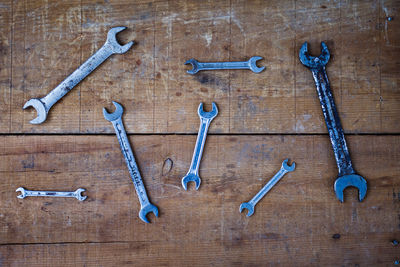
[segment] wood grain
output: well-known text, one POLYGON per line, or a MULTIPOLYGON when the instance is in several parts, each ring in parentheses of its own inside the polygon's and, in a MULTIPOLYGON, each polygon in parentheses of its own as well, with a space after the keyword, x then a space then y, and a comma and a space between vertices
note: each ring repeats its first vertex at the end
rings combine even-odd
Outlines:
POLYGON ((0 29, 1 27, 0 36, 0 112, 3 116, 0 116, 0 132, 7 133, 10 131, 11 113, 10 97, 11 95, 11 82, 12 70, 11 66, 12 58, 11 60, 12 54, 11 44, 12 42, 12 6, 10 1, 3 3, 0 7, 0 29))
POLYGON ((337 171, 327 136, 209 136, 200 170, 202 184, 198 192, 191 185, 188 192, 183 190, 180 183, 190 164, 195 136, 155 135, 130 137, 150 198, 160 209, 160 218, 150 215, 151 224, 145 224, 138 218, 139 204, 115 136, 19 136, 1 137, 0 168, 2 182, 0 184, 0 226, 1 254, 6 263, 20 264, 22 258, 12 256, 16 253, 39 255, 23 262, 34 264, 37 259, 48 259, 52 253, 68 253, 63 257, 64 263, 80 265, 80 261, 90 262, 103 257, 107 266, 107 255, 123 255, 122 251, 130 251, 131 256, 121 257, 127 261, 139 258, 148 265, 177 262, 185 265, 190 263, 228 265, 243 263, 259 265, 264 263, 334 265, 377 263, 387 264, 399 254, 389 242, 399 233, 400 157, 398 136, 350 136, 348 140, 356 170, 368 180, 368 196, 362 203, 358 202, 356 189, 345 190, 345 203, 340 203, 334 195, 333 186, 337 171), (238 212, 240 203, 247 201, 279 170, 282 160, 289 157, 296 162, 297 170, 286 175, 272 191, 257 205, 255 214, 249 218, 238 212), (32 189, 74 190, 79 187, 87 188, 88 199, 83 202, 71 199, 35 198, 17 199, 15 189, 21 186, 32 189), (82 247, 84 251, 71 261, 68 255, 74 255, 82 247), (83 243, 88 244, 55 245, 51 243, 83 243), (11 244, 33 244, 25 246, 6 245, 11 244), (349 251, 355 244, 359 249, 349 251))
POLYGON ((385 234, 371 235, 367 238, 356 235, 348 235, 335 239, 328 233, 323 239, 317 238, 288 238, 287 236, 273 233, 257 234, 257 239, 247 240, 249 236, 239 234, 231 241, 217 242, 197 241, 188 243, 182 242, 164 241, 151 243, 142 241, 131 242, 76 244, 45 244, 4 246, 0 247, 0 252, 3 257, 7 256, 3 262, 7 266, 20 266, 26 264, 33 266, 53 265, 72 266, 110 266, 114 265, 123 266, 185 266, 189 265, 202 266, 264 266, 268 265, 297 266, 352 266, 356 265, 365 266, 393 266, 393 258, 398 250, 388 242, 389 236, 385 234), (353 260, 355 247, 360 255, 359 259, 353 260), (297 248, 292 247, 293 243, 304 245, 297 248), (310 250, 315 244, 319 244, 317 250, 310 250), (368 241, 371 239, 375 240, 373 245, 368 241), (377 254, 381 255, 379 258, 373 257, 377 254), (196 245, 196 249, 191 248, 196 245))
POLYGON ((400 240, 400 79, 400 2, 392 0, 367 1, 241 0, 219 1, 117 0, 27 1, 5 0, 0 3, 0 228, 0 266, 132 266, 259 266, 272 265, 295 266, 392 266, 399 257, 400 246, 392 245, 392 240, 400 240), (345 190, 345 204, 336 199, 333 188, 337 170, 311 73, 298 60, 299 49, 306 40, 313 55, 320 54, 320 42, 325 40, 331 53, 327 71, 356 171, 369 182, 366 200, 358 203, 356 188, 345 190), (117 38, 122 44, 135 40, 133 48, 123 55, 113 55, 50 110, 47 121, 39 126, 28 123, 37 114, 33 109, 21 110, 29 98, 43 97, 104 44, 108 30, 116 26, 128 26, 117 38), (140 206, 112 127, 102 116, 102 107, 114 110, 111 101, 119 101, 124 107, 124 122, 151 201, 160 208, 160 218, 150 215, 151 224, 145 224, 137 217, 140 206), (195 191, 191 183, 187 192, 181 188, 181 179, 189 168, 199 124, 197 108, 201 101, 210 110, 212 100, 218 104, 219 114, 212 124, 200 168, 202 183, 199 191, 195 191), (190 76, 184 62, 192 57, 200 61, 241 61, 257 55, 265 58, 259 63, 267 69, 258 75, 246 70, 201 72, 190 76), (238 211, 240 203, 250 200, 277 171, 285 157, 296 161, 296 172, 287 174, 257 206, 254 216, 248 218, 238 211), (34 190, 75 190, 79 187, 87 188, 87 200, 40 198, 17 199, 15 189, 21 186, 34 190))
MULTIPOLYGON (((332 55, 327 70, 345 131, 349 133, 398 133, 400 116, 398 91, 399 37, 398 19, 388 20, 391 15, 395 19, 399 9, 397 1, 312 1, 238 1, 192 1, 70 1, 66 3, 34 1, 16 1, 11 3, 13 12, 11 27, 8 16, 1 16, 6 30, 2 34, 3 48, 11 43, 12 55, 4 57, 6 68, 2 70, 2 89, 6 103, 12 103, 1 108, 6 110, 11 109, 11 116, 2 117, 0 132, 25 133, 100 133, 109 132, 101 112, 102 106, 111 107, 111 99, 125 104, 130 125, 127 130, 131 133, 196 133, 198 121, 196 109, 200 102, 205 102, 208 108, 212 100, 219 104, 220 112, 213 131, 217 133, 326 133, 325 127, 311 74, 298 60, 299 48, 304 41, 309 41, 312 54, 319 55, 319 43, 326 40, 332 55), (135 46, 124 55, 114 55, 51 109, 48 120, 40 126, 28 124, 36 112, 32 110, 21 111, 23 104, 32 97, 44 96, 99 48, 104 42, 109 28, 123 24, 129 28, 118 36, 122 43, 135 39, 135 46), (206 61, 245 60, 256 54, 265 58, 261 63, 268 69, 258 75, 247 71, 207 71, 193 76, 186 73, 184 62, 190 58, 206 61)), ((6 4, 5 13, 11 9, 6 4)))

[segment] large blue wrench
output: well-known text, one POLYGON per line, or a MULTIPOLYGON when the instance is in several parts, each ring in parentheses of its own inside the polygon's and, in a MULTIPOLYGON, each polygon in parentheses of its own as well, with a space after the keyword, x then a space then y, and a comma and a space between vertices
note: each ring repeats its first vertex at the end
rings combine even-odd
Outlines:
POLYGON ((344 200, 343 193, 344 189, 350 186, 356 187, 359 191, 359 201, 361 201, 365 198, 367 190, 367 183, 365 179, 356 173, 353 168, 350 156, 345 139, 344 134, 331 90, 325 67, 331 57, 327 45, 323 42, 321 42, 321 48, 322 52, 319 57, 313 57, 309 55, 307 41, 301 47, 299 55, 301 63, 311 70, 316 86, 326 124, 328 130, 339 172, 339 174, 334 184, 334 189, 337 197, 342 203, 344 200))

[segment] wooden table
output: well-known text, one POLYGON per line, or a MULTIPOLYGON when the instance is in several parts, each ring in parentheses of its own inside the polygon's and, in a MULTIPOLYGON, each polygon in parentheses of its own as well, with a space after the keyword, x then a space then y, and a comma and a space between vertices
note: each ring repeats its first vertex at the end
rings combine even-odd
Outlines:
POLYGON ((0 91, 1 95, 0 108, 0 266, 118 266, 122 265, 153 266, 237 266, 287 265, 296 266, 360 266, 373 265, 392 266, 400 257, 400 245, 394 246, 391 241, 400 239, 400 2, 396 1, 146 1, 4 1, 0 5, 0 91), (362 203, 358 202, 356 189, 346 189, 344 204, 337 201, 333 189, 337 170, 311 73, 298 61, 298 52, 304 40, 309 42, 312 54, 319 55, 319 43, 325 40, 332 55, 327 70, 355 168, 368 182, 368 195, 362 203), (22 110, 24 103, 31 98, 44 96, 102 45, 110 28, 123 25, 129 28, 117 36, 122 44, 134 39, 136 43, 126 54, 113 56, 102 65, 51 109, 47 121, 40 125, 28 124, 36 115, 34 109, 22 110), (150 198, 160 209, 159 219, 150 214, 151 225, 138 219, 139 203, 111 124, 103 118, 102 107, 113 109, 111 100, 120 102, 125 108, 124 122, 150 198), (181 189, 181 179, 189 168, 199 124, 196 107, 202 101, 209 110, 213 100, 218 104, 220 113, 211 125, 200 170, 202 184, 199 191, 181 189), (255 55, 265 57, 261 64, 266 70, 258 75, 246 70, 201 72, 193 76, 186 73, 185 61, 190 58, 206 61, 240 61, 255 55), (279 168, 284 158, 295 160, 296 171, 286 175, 257 206, 254 216, 248 218, 238 211, 240 203, 249 200, 279 168), (64 190, 87 189, 88 200, 41 198, 17 199, 15 189, 21 186, 30 189, 64 190))

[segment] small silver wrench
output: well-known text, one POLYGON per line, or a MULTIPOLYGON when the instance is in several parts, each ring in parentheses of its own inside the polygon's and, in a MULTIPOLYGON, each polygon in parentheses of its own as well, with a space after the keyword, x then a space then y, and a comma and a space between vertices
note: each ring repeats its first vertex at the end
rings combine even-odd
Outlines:
POLYGON ((72 197, 77 199, 80 201, 84 201, 87 197, 88 196, 83 196, 80 194, 86 190, 81 188, 80 188, 73 192, 52 191, 33 191, 27 190, 23 187, 19 187, 16 191, 17 192, 21 192, 21 194, 16 197, 22 199, 29 196, 33 196, 54 197, 72 197))
POLYGON ((147 213, 153 212, 156 217, 158 217, 158 209, 155 205, 151 204, 148 198, 144 184, 141 177, 140 172, 136 163, 126 132, 124 128, 123 123, 121 118, 123 113, 123 108, 119 103, 112 101, 116 109, 113 113, 108 113, 104 107, 103 112, 104 118, 112 123, 114 127, 118 140, 130 174, 138 196, 141 205, 141 209, 139 213, 139 218, 145 222, 149 224, 149 220, 146 217, 147 213))
POLYGON ((187 183, 194 180, 196 187, 196 191, 200 187, 201 180, 199 176, 199 167, 206 139, 209 126, 211 122, 218 114, 218 110, 217 106, 214 101, 212 104, 212 111, 206 113, 203 109, 203 103, 200 103, 198 110, 198 114, 200 118, 200 125, 195 147, 194 152, 189 170, 187 174, 182 178, 182 185, 185 190, 187 190, 187 183))
POLYGON ((314 79, 322 110, 332 145, 339 173, 334 185, 334 190, 338 199, 342 202, 344 202, 344 197, 343 192, 346 188, 351 186, 357 188, 359 192, 359 199, 360 203, 365 197, 367 192, 367 181, 361 176, 356 173, 353 167, 348 148, 346 142, 344 133, 336 107, 325 67, 330 59, 330 54, 327 45, 323 42, 321 42, 321 55, 317 57, 311 56, 308 51, 308 44, 306 41, 302 46, 299 53, 299 59, 303 65, 310 69, 314 79))
POLYGON ((199 71, 204 70, 217 70, 240 69, 248 69, 256 73, 259 73, 265 69, 265 67, 258 67, 255 62, 264 58, 257 56, 254 57, 251 57, 248 61, 238 62, 199 62, 195 59, 190 59, 185 62, 185 66, 186 64, 190 64, 192 65, 192 69, 187 71, 187 73, 191 74, 195 74, 199 71))
POLYGON ((264 197, 279 180, 288 172, 294 171, 295 167, 295 161, 290 167, 287 163, 289 159, 285 159, 282 163, 281 169, 277 172, 259 192, 248 202, 243 203, 241 204, 239 209, 240 213, 244 210, 242 209, 247 209, 248 211, 247 217, 251 216, 254 212, 254 208, 257 203, 264 197))
POLYGON ((115 27, 109 30, 105 44, 79 67, 47 95, 39 99, 35 98, 28 100, 23 107, 23 110, 31 106, 37 111, 38 116, 29 122, 32 124, 40 124, 44 122, 51 107, 57 102, 102 63, 109 57, 114 54, 122 54, 128 51, 134 43, 133 41, 121 46, 116 39, 116 34, 126 29, 126 27, 115 27))

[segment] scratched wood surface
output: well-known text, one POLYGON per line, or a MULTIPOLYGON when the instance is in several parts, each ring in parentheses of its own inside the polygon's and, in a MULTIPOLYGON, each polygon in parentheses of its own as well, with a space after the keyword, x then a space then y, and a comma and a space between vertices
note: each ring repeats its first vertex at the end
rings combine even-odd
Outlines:
POLYGON ((73 266, 87 264, 133 263, 150 265, 173 264, 185 265, 192 263, 207 265, 212 263, 224 266, 275 263, 298 265, 359 265, 390 264, 398 257, 399 248, 392 245, 391 240, 399 237, 400 215, 400 165, 399 136, 350 136, 348 140, 356 168, 368 181, 369 189, 367 198, 360 204, 356 197, 356 190, 345 191, 345 204, 339 203, 334 194, 333 185, 337 172, 331 152, 323 148, 330 146, 327 136, 209 136, 200 172, 202 183, 200 190, 187 192, 181 189, 180 180, 185 174, 190 163, 195 136, 132 135, 131 139, 150 198, 160 209, 160 218, 150 215, 151 224, 145 224, 138 218, 139 204, 115 136, 23 136, 1 137, 0 169, 2 176, 0 200, 1 214, 0 220, 1 260, 5 265, 40 264, 41 259, 51 266, 62 257, 61 263, 73 266), (282 160, 289 156, 297 161, 296 171, 286 175, 265 199, 257 205, 255 214, 249 219, 238 211, 240 203, 248 201, 279 168, 282 160), (87 188, 88 201, 82 202, 72 199, 33 198, 20 200, 16 198, 15 189, 22 185, 32 189, 41 188, 73 190, 79 187, 87 188))
POLYGON ((399 1, 156 1, 76 1, 50 2, 38 1, 3 1, 1 8, 1 38, 2 66, 0 74, 2 97, 0 130, 4 133, 96 133, 113 132, 101 114, 102 106, 110 107, 111 100, 121 101, 126 108, 129 133, 196 133, 198 121, 195 109, 200 101, 209 104, 213 101, 219 103, 220 113, 211 131, 219 133, 325 133, 325 127, 311 74, 298 60, 299 48, 304 41, 309 41, 312 54, 319 55, 319 41, 326 41, 332 54, 327 70, 346 133, 398 133, 400 128, 399 62, 400 48, 400 20, 396 19, 400 6, 399 1), (105 42, 107 30, 116 25, 124 25, 129 28, 118 36, 122 44, 133 39, 136 43, 130 51, 122 55, 114 55, 51 109, 47 121, 39 126, 28 124, 37 115, 33 109, 21 110, 24 103, 31 98, 44 96, 99 48, 105 42), (260 64, 268 68, 258 75, 248 71, 224 71, 202 72, 194 76, 185 73, 190 67, 183 64, 189 57, 203 61, 245 60, 256 55, 264 57, 260 64))
POLYGON ((0 1, 0 208, 0 266, 104 266, 125 265, 150 266, 185 266, 189 265, 246 266, 278 265, 289 266, 390 266, 400 259, 400 246, 393 246, 392 239, 400 240, 400 71, 400 2, 395 0, 365 1, 238 1, 149 1, 113 1, 75 0, 67 1, 0 1), (327 70, 355 168, 368 182, 368 197, 359 204, 355 188, 345 191, 345 203, 340 203, 332 192, 337 170, 311 73, 298 61, 298 53, 303 41, 309 41, 311 54, 318 55, 320 42, 325 40, 332 55, 327 70), (40 125, 28 124, 37 114, 33 109, 21 110, 24 103, 31 98, 44 96, 104 44, 108 30, 115 26, 128 26, 118 37, 120 42, 136 41, 134 47, 125 54, 112 56, 51 109, 47 121, 40 125), (150 215, 151 224, 145 224, 138 219, 139 203, 111 124, 103 118, 102 107, 113 109, 111 100, 120 102, 125 107, 124 120, 150 199, 160 208, 160 218, 150 215), (197 108, 201 101, 210 110, 212 100, 218 104, 219 114, 211 125, 200 171, 202 181, 201 190, 185 192, 180 183, 190 164, 199 123, 197 108), (260 55, 266 70, 258 75, 246 70, 201 72, 193 76, 186 73, 185 61, 192 58, 202 61, 239 61, 260 55), (278 169, 285 157, 296 161, 297 171, 287 174, 257 206, 255 215, 249 218, 238 212, 240 203, 251 199, 278 169), (18 200, 14 189, 21 186, 31 189, 72 190, 82 186, 87 189, 88 199, 82 203, 72 199, 31 198, 18 200))

